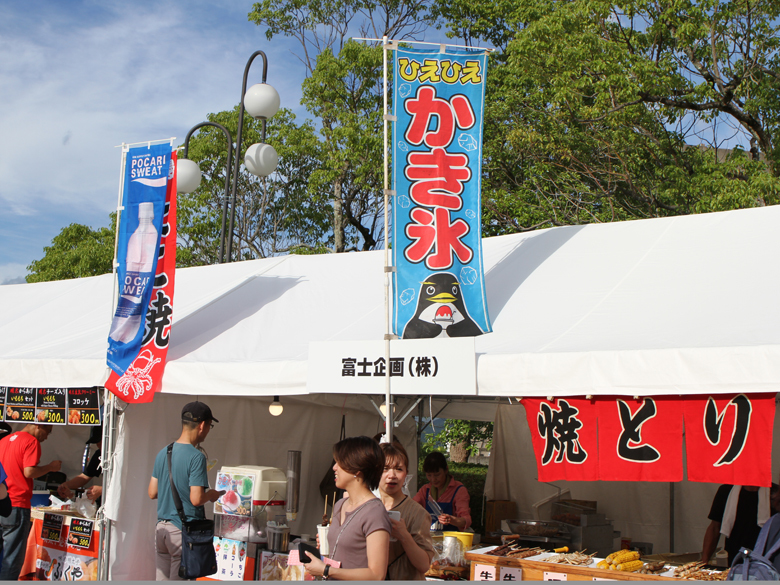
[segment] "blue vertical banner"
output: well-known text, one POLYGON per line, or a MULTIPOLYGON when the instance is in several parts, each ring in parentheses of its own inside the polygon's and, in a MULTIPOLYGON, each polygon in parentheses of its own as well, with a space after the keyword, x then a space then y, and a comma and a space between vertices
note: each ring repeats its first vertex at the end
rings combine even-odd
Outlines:
POLYGON ((487 58, 484 50, 446 48, 446 52, 435 50, 397 49, 394 58, 393 107, 394 113, 392 153, 394 200, 392 235, 394 266, 394 333, 403 338, 468 337, 491 332, 485 292, 481 242, 481 173, 483 118, 487 58))
POLYGON ((138 355, 144 335, 146 313, 153 289, 165 209, 166 189, 168 181, 174 169, 171 158, 172 148, 169 143, 132 148, 126 153, 123 195, 123 211, 121 215, 117 248, 119 299, 108 337, 107 365, 121 377, 138 355))

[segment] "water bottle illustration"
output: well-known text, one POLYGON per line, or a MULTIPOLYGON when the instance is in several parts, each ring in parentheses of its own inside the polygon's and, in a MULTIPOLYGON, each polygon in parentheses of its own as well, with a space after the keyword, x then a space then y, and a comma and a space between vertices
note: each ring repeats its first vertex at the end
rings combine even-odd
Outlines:
POLYGON ((154 215, 153 202, 144 202, 139 204, 138 209, 139 225, 128 241, 126 256, 126 272, 125 279, 121 286, 121 294, 109 335, 113 339, 118 342, 127 343, 134 339, 141 324, 142 318, 145 312, 142 303, 143 294, 146 287, 151 285, 154 277, 151 273, 159 246, 159 235, 152 222, 154 215))

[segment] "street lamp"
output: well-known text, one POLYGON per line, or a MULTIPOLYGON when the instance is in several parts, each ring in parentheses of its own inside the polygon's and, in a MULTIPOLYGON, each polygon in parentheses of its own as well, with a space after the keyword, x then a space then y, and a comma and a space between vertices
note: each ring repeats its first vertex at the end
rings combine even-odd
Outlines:
MULTIPOLYGON (((227 153, 225 185, 225 195, 223 205, 220 239, 219 262, 224 263, 224 249, 226 220, 231 181, 231 169, 233 156, 232 145, 232 138, 228 130, 220 124, 212 122, 203 122, 191 128, 185 139, 183 157, 187 157, 190 138, 195 131, 205 126, 211 126, 221 129, 227 138, 228 149, 227 153)), ((182 193, 190 193, 197 189, 202 179, 202 174, 196 162, 185 158, 177 159, 177 192, 182 193)))
MULTIPOLYGON (((278 156, 275 150, 271 145, 265 144, 266 126, 267 121, 278 111, 280 104, 280 99, 276 90, 266 83, 267 73, 267 59, 264 51, 256 51, 251 56, 246 65, 242 85, 236 145, 236 152, 241 153, 244 111, 254 118, 262 121, 261 143, 250 146, 247 150, 244 162, 248 171, 258 176, 267 176, 275 170, 278 162, 278 156), (257 56, 261 56, 263 61, 262 83, 253 85, 247 92, 247 82, 249 70, 252 63, 257 56)), ((236 156, 234 162, 233 185, 230 199, 231 204, 230 222, 227 243, 227 262, 232 261, 233 233, 235 217, 236 199, 240 165, 240 157, 236 156)))

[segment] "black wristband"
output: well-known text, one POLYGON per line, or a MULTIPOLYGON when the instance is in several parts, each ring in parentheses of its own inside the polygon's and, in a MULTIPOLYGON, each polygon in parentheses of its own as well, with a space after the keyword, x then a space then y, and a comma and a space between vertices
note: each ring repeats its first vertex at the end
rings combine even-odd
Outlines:
POLYGON ((324 580, 328 580, 329 578, 329 573, 330 565, 326 564, 323 571, 323 578, 324 580))

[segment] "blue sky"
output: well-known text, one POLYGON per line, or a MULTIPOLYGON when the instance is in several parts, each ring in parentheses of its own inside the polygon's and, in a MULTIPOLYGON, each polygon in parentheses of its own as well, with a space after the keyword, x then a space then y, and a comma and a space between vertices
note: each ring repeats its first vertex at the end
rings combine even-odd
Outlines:
MULTIPOLYGON (((121 150, 119 144, 175 137, 181 144, 188 130, 214 112, 230 109, 239 102, 244 65, 254 50, 264 50, 269 57, 268 82, 279 91, 283 104, 303 117, 306 111, 299 105, 304 69, 292 52, 297 45, 280 37, 267 42, 263 30, 246 19, 253 0, 200 1, 138 0, 131 2, 80 0, 5 0, 0 28, 0 284, 21 282, 31 261, 43 257, 43 249, 62 228, 74 222, 97 227, 108 225, 108 213, 116 208, 121 150)), ((260 82, 262 69, 259 57, 250 71, 249 84, 260 82)))

